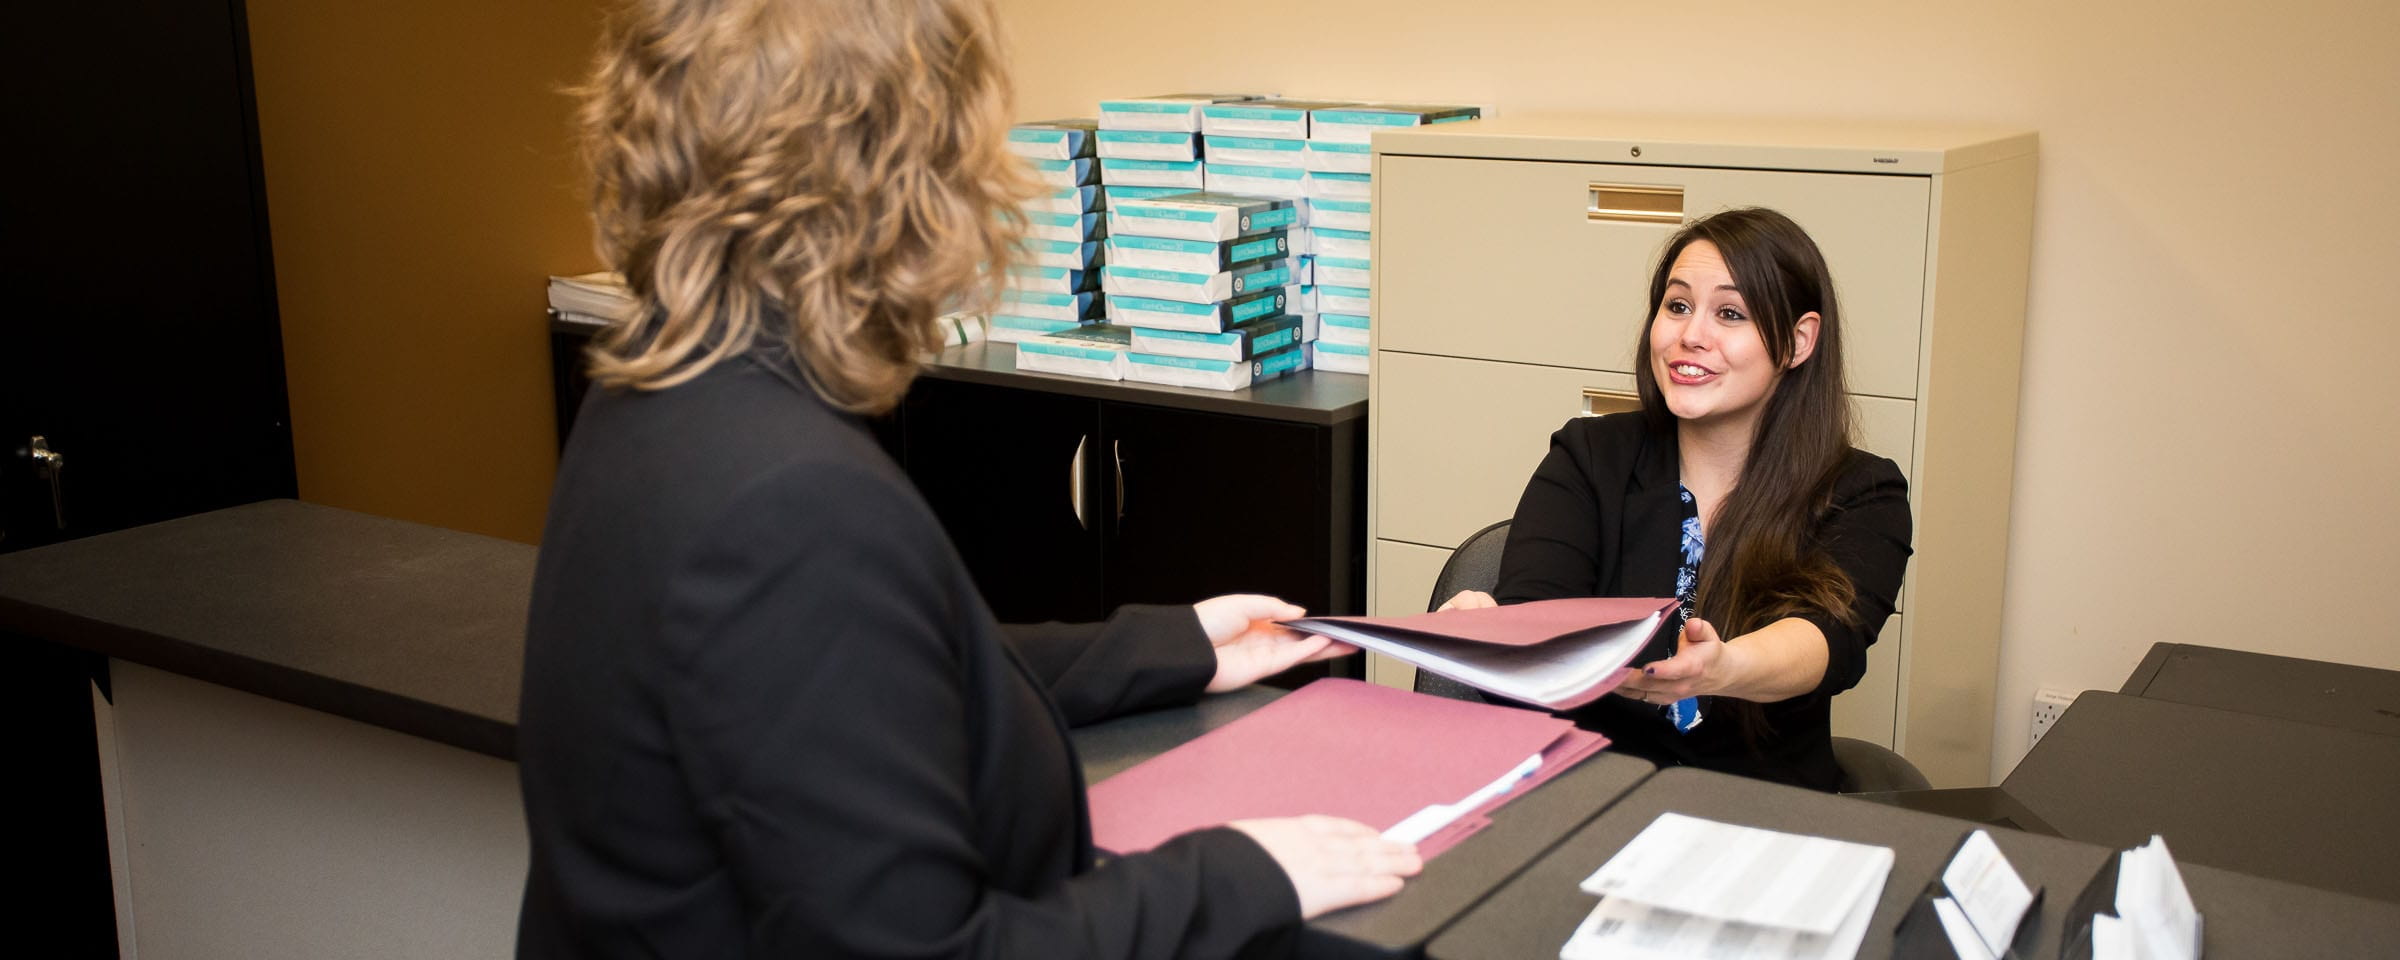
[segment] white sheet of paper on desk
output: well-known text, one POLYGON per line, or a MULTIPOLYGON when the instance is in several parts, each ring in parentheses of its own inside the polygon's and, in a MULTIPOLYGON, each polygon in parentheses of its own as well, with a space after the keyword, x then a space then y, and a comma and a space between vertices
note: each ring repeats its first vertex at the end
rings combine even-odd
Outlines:
POLYGON ((1584 960, 1603 956, 1841 958, 1856 955, 1895 858, 1889 848, 1722 823, 1667 812, 1663 813, 1580 886, 1604 899, 1560 952, 1563 960, 1584 960))
POLYGON ((1954 956, 1961 960, 1996 960, 1998 954, 1986 945, 1982 935, 1968 918, 1967 912, 1957 901, 1947 897, 1933 899, 1932 904, 1954 956))
POLYGON ((2146 845, 2121 852, 2115 906, 2126 936, 2140 960, 2197 960, 2201 952, 2201 919, 2162 837, 2154 835, 2146 845))
MULTIPOLYGON (((1987 832, 1978 829, 1969 835, 1942 873, 1942 880, 1959 915, 1959 921, 1968 925, 1983 946, 1983 955, 2000 956, 2009 949, 2018 927, 2032 901, 2032 893, 1987 832)), ((1952 920, 1946 914, 1943 918, 1946 930, 1952 920)))

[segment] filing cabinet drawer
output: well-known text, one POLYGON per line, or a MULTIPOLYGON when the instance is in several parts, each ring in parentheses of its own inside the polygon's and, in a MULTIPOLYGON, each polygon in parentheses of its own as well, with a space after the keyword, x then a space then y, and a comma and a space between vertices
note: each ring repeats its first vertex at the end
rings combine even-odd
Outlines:
MULTIPOLYGON (((1402 616, 1424 612, 1434 583, 1453 550, 1386 540, 1371 542, 1374 575, 1368 602, 1369 614, 1377 616, 1402 616)), ((1366 653, 1368 679, 1376 683, 1412 690, 1416 670, 1412 665, 1377 653, 1366 653)))
POLYGON ((1648 315, 1648 271, 1677 224, 1590 219, 1594 185, 1676 188, 1686 218, 1750 204, 1775 208, 1799 221, 1825 252, 1843 308, 1851 391, 1886 397, 1915 397, 1931 180, 1916 177, 1386 155, 1379 158, 1376 211, 1376 328, 1379 348, 1629 372, 1635 343, 1648 315))
POLYGON ((1486 525, 1512 516, 1527 481, 1548 451, 1548 437, 1569 419, 1584 411, 1586 388, 1630 394, 1634 387, 1629 374, 1385 352, 1379 352, 1373 426, 1375 536, 1448 549, 1486 525))
POLYGON ((1869 647, 1866 673, 1855 687, 1834 697, 1831 707, 1831 735, 1869 741, 1890 749, 1894 747, 1901 652, 1905 643, 1905 615, 1896 614, 1886 620, 1875 644, 1869 647))

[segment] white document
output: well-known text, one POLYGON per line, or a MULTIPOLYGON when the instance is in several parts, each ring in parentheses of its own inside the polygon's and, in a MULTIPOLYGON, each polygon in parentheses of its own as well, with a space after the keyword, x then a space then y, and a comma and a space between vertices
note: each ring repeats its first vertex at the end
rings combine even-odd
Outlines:
POLYGON ((1846 958, 1856 955, 1895 858, 1889 848, 1714 822, 1669 812, 1661 815, 1580 886, 1605 898, 1561 951, 1562 960, 1623 956, 1643 957, 1846 958))
MULTIPOLYGON (((1996 957, 2006 953, 2034 896, 1987 832, 1978 829, 1970 835, 1944 870, 1941 879, 1960 918, 1983 945, 1982 954, 1996 957)), ((1943 915, 1944 927, 1957 939, 1948 915, 1943 915)))
POLYGON ((1664 612, 1581 638, 1522 647, 1428 638, 1409 638, 1405 643, 1336 624, 1314 624, 1308 629, 1362 648, 1382 653, 1478 689, 1545 706, 1561 706, 1624 667, 1638 653, 1664 617, 1664 612))
POLYGON ((2137 960, 2138 954, 2127 924, 2115 917, 2104 914, 2096 914, 2093 919, 2091 930, 2092 960, 2137 960))
POLYGON ((2154 835, 2148 845, 2121 852, 2115 906, 2125 933, 2140 960, 2197 960, 2201 952, 2201 920, 2162 837, 2154 835))
POLYGON ((1384 839, 1413 844, 1418 843, 1454 822, 1457 818, 1510 791, 1519 783, 1540 770, 1542 755, 1537 753, 1491 783, 1455 803, 1428 805, 1382 833, 1384 839))
POLYGON ((1999 955, 1990 950, 1958 902, 1947 897, 1933 899, 1932 903, 1953 954, 1959 960, 1997 960, 1999 955))

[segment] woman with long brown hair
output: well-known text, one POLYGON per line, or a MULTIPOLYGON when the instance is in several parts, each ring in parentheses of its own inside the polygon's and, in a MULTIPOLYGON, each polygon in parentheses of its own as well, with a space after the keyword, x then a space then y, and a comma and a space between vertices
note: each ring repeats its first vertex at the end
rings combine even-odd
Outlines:
POLYGON ((1684 601, 1676 654, 1646 666, 1607 698, 1572 714, 1579 724, 1610 735, 1615 748, 1667 764, 1690 764, 1830 790, 1840 781, 1830 745, 1829 701, 1864 675, 1867 648, 1891 613, 1911 548, 1906 482, 1893 462, 1853 448, 1842 352, 1842 327, 1831 278, 1818 247, 1795 222, 1775 211, 1753 208, 1718 213, 1687 225, 1668 242, 1649 287, 1650 320, 1635 353, 1640 412, 1573 420, 1558 431, 1514 514, 1494 595, 1464 592, 1444 606, 1470 607, 1574 596, 1677 596, 1684 601))
POLYGON ((1004 628, 994 620, 936 520, 857 415, 891 409, 938 338, 936 313, 979 296, 1015 254, 1025 184, 1003 143, 1011 109, 990 0, 637 0, 613 18, 582 101, 600 247, 646 310, 601 339, 590 360, 594 381, 559 469, 531 599, 517 747, 532 850, 517 951, 523 957, 1203 957, 1272 954, 1299 918, 1388 895, 1420 867, 1415 851, 1355 822, 1319 817, 1240 821, 1098 865, 1067 725, 1237 687, 1304 660, 1347 652, 1269 624, 1302 611, 1269 597, 1220 596, 1189 607, 1126 607, 1104 624, 1004 628))

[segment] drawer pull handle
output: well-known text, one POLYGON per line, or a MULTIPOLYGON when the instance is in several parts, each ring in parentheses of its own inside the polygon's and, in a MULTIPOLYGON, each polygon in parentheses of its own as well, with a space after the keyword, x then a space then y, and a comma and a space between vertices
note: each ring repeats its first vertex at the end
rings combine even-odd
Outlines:
POLYGON ((1636 394, 1588 387, 1582 390, 1582 408, 1578 416, 1599 416, 1613 413, 1639 411, 1640 399, 1636 394))
POLYGON ((1684 194, 1683 187, 1644 185, 1591 183, 1589 187, 1590 204, 1587 210, 1587 220, 1598 222, 1618 222, 1664 224, 1677 224, 1683 221, 1684 194))
POLYGON ((1086 448, 1090 437, 1087 435, 1080 437, 1069 464, 1070 504, 1080 529, 1089 530, 1085 499, 1086 448))

